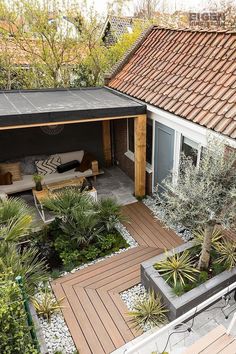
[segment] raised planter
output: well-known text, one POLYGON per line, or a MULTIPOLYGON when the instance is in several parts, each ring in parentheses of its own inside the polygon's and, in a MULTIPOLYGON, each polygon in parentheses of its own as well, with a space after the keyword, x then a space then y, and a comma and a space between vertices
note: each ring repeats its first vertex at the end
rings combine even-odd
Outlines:
MULTIPOLYGON (((164 253, 146 261, 141 264, 141 281, 147 290, 151 288, 156 292, 161 293, 164 302, 169 310, 168 316, 171 321, 175 319, 196 306, 208 298, 226 287, 236 281, 236 267, 230 271, 225 271, 209 280, 197 287, 180 296, 176 296, 173 292, 172 288, 167 284, 158 271, 154 269, 153 265, 166 257, 166 253, 164 253)), ((183 252, 193 246, 193 242, 188 242, 168 252, 169 255, 183 252)))

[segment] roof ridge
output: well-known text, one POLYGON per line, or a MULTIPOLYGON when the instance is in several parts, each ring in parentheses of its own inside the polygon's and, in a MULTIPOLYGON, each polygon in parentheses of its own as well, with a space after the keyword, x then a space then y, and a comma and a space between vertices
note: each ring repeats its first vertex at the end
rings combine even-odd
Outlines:
POLYGON ((217 28, 213 29, 203 28, 194 28, 186 27, 176 28, 163 26, 157 25, 154 24, 152 29, 155 30, 164 30, 175 31, 192 32, 196 32, 215 33, 223 33, 236 34, 236 30, 228 29, 217 28))
POLYGON ((155 25, 153 25, 144 30, 138 38, 130 48, 124 55, 113 67, 110 72, 106 73, 105 76, 105 85, 107 85, 112 77, 118 73, 131 57, 133 54, 148 36, 151 32, 154 29, 155 25))

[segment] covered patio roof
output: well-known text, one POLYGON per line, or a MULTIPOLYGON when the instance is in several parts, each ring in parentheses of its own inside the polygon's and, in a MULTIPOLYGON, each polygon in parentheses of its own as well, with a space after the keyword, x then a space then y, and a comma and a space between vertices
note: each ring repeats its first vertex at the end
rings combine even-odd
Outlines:
POLYGON ((134 100, 127 97, 108 88, 102 88, 63 89, 28 90, 14 91, 0 91, 0 130, 12 130, 20 128, 27 128, 52 125, 69 124, 98 121, 102 122, 103 145, 104 159, 106 166, 110 166, 112 161, 111 132, 110 120, 119 119, 133 118, 135 123, 134 125, 135 143, 135 196, 141 196, 145 195, 146 137, 146 105, 138 103, 134 100))
POLYGON ((146 113, 146 106, 124 96, 114 92, 106 88, 85 88, 83 89, 53 89, 37 90, 5 91, 0 91, 0 129, 21 128, 29 126, 36 126, 54 124, 64 124, 87 121, 110 119, 141 115, 146 113))

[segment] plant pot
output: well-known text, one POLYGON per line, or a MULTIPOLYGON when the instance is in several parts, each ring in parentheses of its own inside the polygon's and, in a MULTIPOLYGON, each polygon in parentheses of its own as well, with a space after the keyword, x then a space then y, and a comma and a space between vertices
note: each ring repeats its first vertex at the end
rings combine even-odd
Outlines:
POLYGON ((43 188, 42 187, 41 181, 40 181, 36 182, 36 183, 35 187, 36 191, 42 191, 43 188))

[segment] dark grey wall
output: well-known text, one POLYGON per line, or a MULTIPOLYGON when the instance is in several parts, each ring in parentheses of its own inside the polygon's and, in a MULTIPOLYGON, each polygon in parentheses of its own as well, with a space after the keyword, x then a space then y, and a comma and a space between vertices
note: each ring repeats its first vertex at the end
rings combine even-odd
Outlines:
POLYGON ((20 158, 26 156, 40 154, 44 154, 48 155, 56 153, 83 149, 93 154, 98 159, 100 163, 103 163, 102 140, 102 122, 90 122, 92 123, 69 124, 64 126, 64 130, 58 135, 48 135, 42 132, 41 128, 31 128, 10 130, 0 131, 0 161, 3 161, 20 158))

